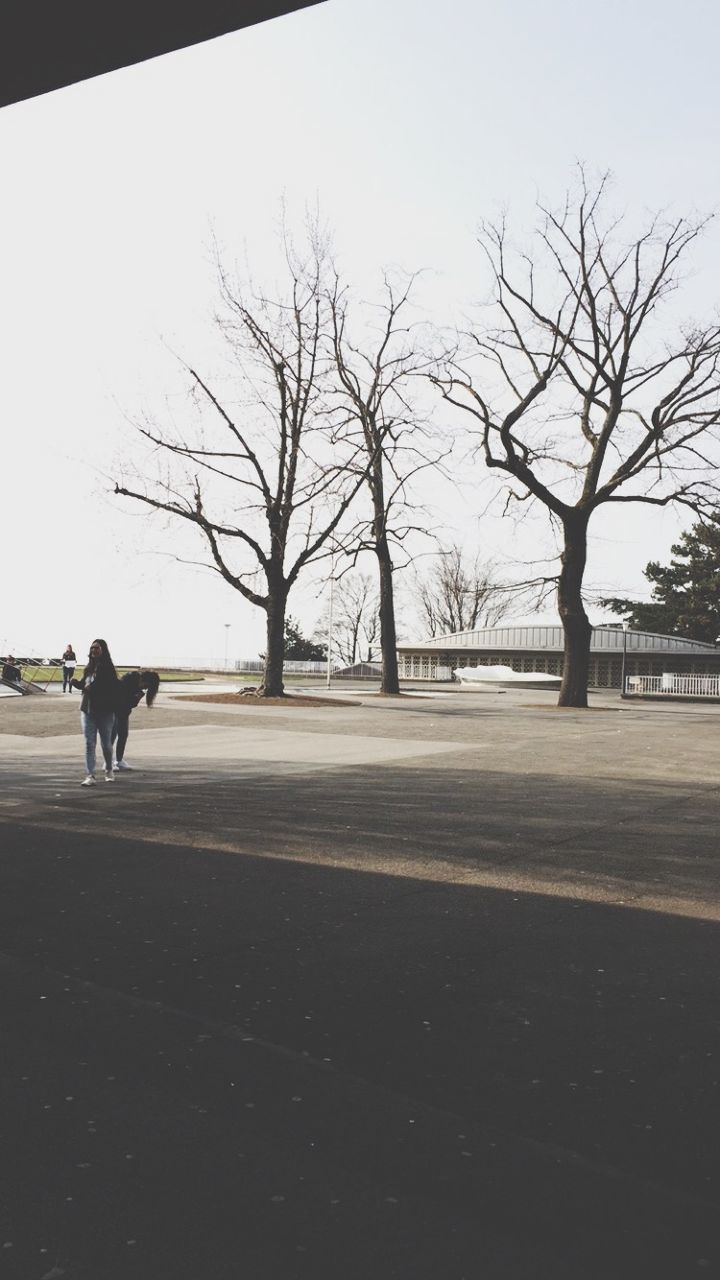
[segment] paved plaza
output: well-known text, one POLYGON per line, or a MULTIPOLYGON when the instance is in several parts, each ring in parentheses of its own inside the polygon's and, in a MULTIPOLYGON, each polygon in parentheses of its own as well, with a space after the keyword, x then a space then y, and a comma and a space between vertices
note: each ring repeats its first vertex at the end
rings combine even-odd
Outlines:
POLYGON ((193 701, 162 688, 157 705, 133 713, 127 756, 135 771, 85 790, 77 697, 49 693, 0 703, 0 901, 3 1028, 1 1273, 13 1280, 300 1280, 615 1280, 720 1274, 718 1107, 720 1060, 720 887, 717 876, 720 706, 621 703, 611 695, 594 697, 589 711, 559 711, 546 691, 424 691, 438 696, 382 698, 364 689, 337 692, 347 705, 283 708, 193 701))

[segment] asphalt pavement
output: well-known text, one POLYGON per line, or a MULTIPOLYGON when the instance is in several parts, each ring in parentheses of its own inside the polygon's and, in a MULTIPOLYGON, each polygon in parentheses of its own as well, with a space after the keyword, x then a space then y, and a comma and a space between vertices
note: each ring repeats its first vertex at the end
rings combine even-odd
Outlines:
POLYGON ((127 753, 134 771, 85 790, 76 698, 53 695, 4 700, 0 712, 0 897, 3 1051, 0 1275, 19 1280, 301 1280, 603 1280, 720 1275, 718 1196, 719 989, 718 790, 720 707, 628 705, 598 695, 587 712, 558 712, 551 695, 531 690, 383 700, 366 690, 342 690, 351 706, 272 708, 190 701, 162 692, 156 708, 134 712, 127 753))

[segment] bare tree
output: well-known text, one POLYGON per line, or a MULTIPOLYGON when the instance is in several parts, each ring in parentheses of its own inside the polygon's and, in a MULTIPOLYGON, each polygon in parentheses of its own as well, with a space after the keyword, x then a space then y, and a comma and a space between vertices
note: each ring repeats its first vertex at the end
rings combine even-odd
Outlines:
POLYGON ((287 296, 273 299, 255 291, 248 296, 220 275, 225 311, 218 323, 231 348, 236 380, 231 399, 219 395, 195 369, 187 367, 199 415, 192 437, 174 430, 166 433, 147 421, 140 432, 166 458, 174 459, 180 472, 172 480, 116 485, 115 492, 189 523, 197 530, 210 554, 209 566, 246 599, 266 613, 267 639, 262 693, 266 696, 282 696, 284 629, 288 595, 302 570, 319 558, 365 480, 363 455, 338 432, 329 403, 328 312, 323 248, 311 234, 309 251, 302 258, 285 242, 289 279, 287 296), (352 465, 358 455, 361 467, 352 465))
MULTIPOLYGON (((376 586, 369 575, 350 572, 338 578, 335 584, 333 596, 331 656, 348 665, 353 665, 359 661, 369 661, 379 633, 379 604, 376 586)), ((314 633, 318 640, 324 641, 330 630, 329 610, 326 609, 319 620, 314 633)))
POLYGON ((475 355, 448 365, 445 375, 434 379, 446 400, 472 415, 485 464, 510 476, 512 495, 541 502, 561 532, 562 550, 557 599, 565 637, 565 663, 559 705, 586 706, 591 630, 582 597, 589 521, 601 505, 639 502, 661 506, 676 502, 703 516, 719 503, 716 483, 720 413, 720 326, 686 326, 670 343, 659 331, 659 309, 677 285, 679 263, 703 229, 703 222, 654 218, 639 235, 626 236, 624 219, 611 220, 604 211, 607 178, 590 190, 582 173, 579 193, 558 214, 541 206, 535 253, 512 254, 504 223, 482 225, 479 241, 490 264, 495 286, 496 327, 467 335, 475 355))
POLYGON ((404 322, 414 279, 399 288, 385 275, 383 304, 373 309, 373 324, 365 326, 362 338, 350 335, 359 328, 360 318, 356 312, 351 325, 349 294, 337 278, 329 300, 333 330, 333 353, 342 396, 343 411, 357 431, 357 439, 367 458, 366 478, 371 505, 370 521, 355 541, 354 555, 367 548, 376 556, 379 578, 379 617, 382 664, 381 693, 399 693, 394 585, 395 557, 399 549, 406 565, 410 559, 406 549, 411 533, 422 531, 417 523, 417 507, 411 507, 410 482, 421 470, 441 465, 441 452, 431 446, 430 433, 410 388, 435 365, 435 357, 422 351, 416 342, 413 327, 404 322))
POLYGON ((469 630, 479 626, 493 626, 506 615, 514 599, 513 588, 498 584, 492 564, 482 561, 479 552, 472 561, 468 561, 460 545, 454 544, 440 551, 428 573, 415 575, 415 594, 419 615, 430 637, 469 630))

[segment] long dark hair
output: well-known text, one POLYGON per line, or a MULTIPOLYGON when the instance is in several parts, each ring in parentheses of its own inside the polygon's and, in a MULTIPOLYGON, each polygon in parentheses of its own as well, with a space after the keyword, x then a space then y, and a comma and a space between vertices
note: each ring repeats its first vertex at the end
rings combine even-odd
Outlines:
POLYGON ((90 656, 85 671, 86 675, 102 671, 117 681, 117 674, 106 640, 99 638, 95 638, 91 643, 90 649, 95 645, 99 646, 101 650, 99 657, 90 656))
POLYGON ((145 700, 148 707, 152 706, 158 693, 160 678, 158 672, 151 670, 142 670, 140 673, 140 685, 146 691, 145 696, 145 700))

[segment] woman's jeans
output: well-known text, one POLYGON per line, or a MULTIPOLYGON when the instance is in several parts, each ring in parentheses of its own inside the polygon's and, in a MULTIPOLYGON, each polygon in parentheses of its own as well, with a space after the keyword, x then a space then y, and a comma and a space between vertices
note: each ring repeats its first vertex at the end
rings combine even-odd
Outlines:
POLYGON ((112 737, 115 744, 116 759, 118 763, 123 759, 129 732, 129 713, 125 714, 119 712, 116 713, 112 737))
POLYGON ((64 665, 62 670, 63 680, 63 692, 71 692, 71 681, 74 675, 75 670, 75 666, 68 667, 64 665))
POLYGON ((112 772, 112 738, 115 716, 114 711, 90 713, 81 712, 81 723, 85 739, 87 773, 90 775, 95 773, 97 736, 99 733, 106 771, 112 772))

